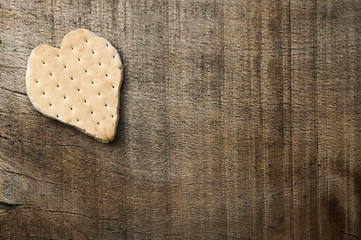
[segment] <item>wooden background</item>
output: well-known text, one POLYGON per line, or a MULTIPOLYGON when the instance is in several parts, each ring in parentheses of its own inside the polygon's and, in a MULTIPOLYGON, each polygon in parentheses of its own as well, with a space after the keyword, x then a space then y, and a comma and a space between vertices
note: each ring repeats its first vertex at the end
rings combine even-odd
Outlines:
POLYGON ((189 1, 175 0, 98 0, 0 0, 0 239, 282 239, 361 239, 361 29, 361 1, 357 0, 196 0, 189 1), (100 143, 72 128, 45 117, 33 109, 25 92, 25 75, 27 59, 33 48, 42 43, 59 47, 64 35, 75 28, 87 28, 108 39, 121 54, 125 69, 121 93, 120 122, 115 141, 110 144, 100 143))

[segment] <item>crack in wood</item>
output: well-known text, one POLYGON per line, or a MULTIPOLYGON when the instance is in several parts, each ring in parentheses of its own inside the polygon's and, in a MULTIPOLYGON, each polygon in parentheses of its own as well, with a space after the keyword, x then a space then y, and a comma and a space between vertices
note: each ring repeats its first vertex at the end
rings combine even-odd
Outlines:
POLYGON ((0 64, 1 69, 2 68, 15 69, 25 69, 22 67, 14 66, 10 66, 2 64, 0 64))
POLYGON ((275 227, 270 225, 264 224, 264 226, 272 229, 278 229, 275 227))
POLYGON ((57 185, 61 185, 61 184, 53 182, 44 181, 30 176, 22 173, 11 171, 5 169, 1 169, 0 167, 0 171, 11 174, 15 174, 20 176, 23 177, 31 179, 38 182, 42 182, 44 183, 57 185))
POLYGON ((23 204, 14 203, 11 203, 3 201, 0 201, 0 214, 4 214, 9 212, 19 206, 23 204))
POLYGON ((347 236, 352 237, 352 238, 360 240, 360 238, 352 234, 344 232, 345 231, 341 231, 342 233, 343 234, 347 236))
POLYGON ((27 96, 27 94, 23 92, 18 91, 10 89, 0 86, 1 89, 8 91, 13 93, 18 94, 25 96, 27 96))
MULTIPOLYGON (((59 213, 68 214, 75 215, 91 219, 94 219, 90 216, 88 216, 84 214, 68 211, 62 210, 50 210, 44 209, 33 207, 32 208, 34 209, 47 212, 54 213, 59 213)), ((30 206, 32 205, 27 205, 30 206)))
POLYGON ((0 201, 0 208, 14 208, 18 206, 23 205, 21 204, 12 203, 1 201, 0 201))

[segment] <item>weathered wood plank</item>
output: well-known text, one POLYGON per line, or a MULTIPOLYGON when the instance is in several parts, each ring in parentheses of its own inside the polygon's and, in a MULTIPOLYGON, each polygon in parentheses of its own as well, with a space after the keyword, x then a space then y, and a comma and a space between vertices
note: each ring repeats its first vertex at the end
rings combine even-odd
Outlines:
POLYGON ((0 239, 361 239, 361 210, 360 174, 361 138, 360 36, 361 2, 348 0, 306 1, 285 0, 277 1, 213 1, 145 0, 139 1, 45 0, 40 1, 0 0, 0 239), (115 141, 110 144, 99 143, 70 127, 46 118, 34 110, 25 93, 25 74, 27 59, 32 49, 42 43, 59 46, 64 35, 74 28, 89 28, 107 39, 120 51, 125 68, 123 86, 121 92, 120 123, 115 141))

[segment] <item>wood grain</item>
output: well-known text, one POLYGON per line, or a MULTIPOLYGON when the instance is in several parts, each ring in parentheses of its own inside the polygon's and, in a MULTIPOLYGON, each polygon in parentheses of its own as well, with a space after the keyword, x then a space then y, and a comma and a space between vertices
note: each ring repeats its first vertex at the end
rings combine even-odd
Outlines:
POLYGON ((361 54, 361 2, 354 0, 277 0, 213 1, 145 0, 137 1, 115 0, 111 1, 39 0, 0 0, 0 239, 303 239, 361 239, 361 54), (87 28, 109 40, 121 54, 125 69, 121 93, 120 122, 115 141, 110 144, 99 143, 72 128, 47 118, 35 111, 25 93, 25 72, 27 59, 32 49, 42 43, 58 47, 64 35, 75 28, 87 28))

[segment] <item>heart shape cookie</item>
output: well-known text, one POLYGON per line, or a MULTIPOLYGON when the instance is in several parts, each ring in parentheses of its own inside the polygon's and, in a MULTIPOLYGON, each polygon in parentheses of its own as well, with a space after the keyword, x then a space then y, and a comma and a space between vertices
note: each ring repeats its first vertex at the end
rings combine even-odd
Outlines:
POLYGON ((118 121, 119 95, 122 78, 122 64, 119 55, 114 47, 105 39, 97 36, 88 30, 82 29, 77 29, 66 35, 62 41, 60 49, 45 45, 41 45, 35 48, 29 57, 26 74, 26 87, 29 98, 35 109, 42 113, 46 116, 75 127, 86 134, 91 136, 100 141, 107 143, 113 140, 115 135, 118 121))

